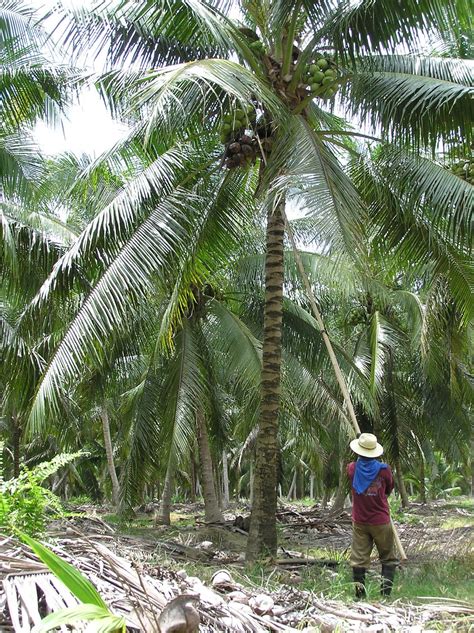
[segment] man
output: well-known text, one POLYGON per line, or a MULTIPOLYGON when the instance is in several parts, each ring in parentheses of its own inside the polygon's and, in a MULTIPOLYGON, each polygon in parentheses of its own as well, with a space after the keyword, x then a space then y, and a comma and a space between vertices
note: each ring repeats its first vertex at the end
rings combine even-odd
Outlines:
POLYGON ((351 448, 359 457, 356 462, 351 462, 347 467, 347 473, 352 483, 352 512, 353 528, 351 558, 350 560, 356 585, 356 599, 364 598, 366 594, 365 585, 365 577, 374 543, 377 548, 382 565, 382 574, 381 595, 389 596, 392 589, 396 566, 398 562, 387 497, 394 488, 393 476, 390 467, 376 459, 383 454, 383 447, 378 443, 375 434, 363 433, 349 444, 351 448))

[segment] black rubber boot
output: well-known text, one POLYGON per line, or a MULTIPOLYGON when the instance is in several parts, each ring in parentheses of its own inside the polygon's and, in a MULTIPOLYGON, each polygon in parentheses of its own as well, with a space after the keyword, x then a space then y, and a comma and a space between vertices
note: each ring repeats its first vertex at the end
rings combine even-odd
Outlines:
POLYGON ((382 568, 381 595, 386 597, 390 596, 393 587, 394 579, 396 568, 394 565, 384 565, 383 563, 382 568))
POLYGON ((359 567, 353 567, 353 578, 355 585, 355 595, 358 600, 362 599, 366 597, 365 581, 366 569, 359 567))

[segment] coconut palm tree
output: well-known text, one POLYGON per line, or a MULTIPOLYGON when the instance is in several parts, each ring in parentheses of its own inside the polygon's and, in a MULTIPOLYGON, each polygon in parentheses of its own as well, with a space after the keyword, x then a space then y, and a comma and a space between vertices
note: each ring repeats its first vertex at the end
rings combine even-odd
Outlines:
MULTIPOLYGON (((441 168, 430 173, 438 199, 422 199, 410 215, 410 187, 432 168, 418 162, 411 150, 429 149, 455 138, 467 146, 471 142, 472 80, 470 68, 461 61, 420 56, 423 35, 438 32, 449 39, 456 17, 453 3, 443 0, 397 4, 381 0, 354 5, 331 0, 316 3, 309 0, 241 2, 236 16, 228 2, 170 1, 147 4, 129 2, 69 13, 63 22, 63 41, 78 50, 105 50, 112 69, 97 82, 113 109, 131 124, 131 133, 103 159, 129 161, 131 175, 122 191, 102 206, 71 249, 56 266, 31 309, 43 308, 55 292, 68 290, 80 281, 71 271, 80 265, 86 294, 37 388, 30 423, 37 430, 47 403, 54 408, 60 383, 69 381, 87 356, 114 330, 124 328, 135 306, 148 298, 152 281, 165 284, 203 239, 223 255, 223 235, 237 239, 244 195, 256 196, 266 215, 266 284, 261 385, 261 408, 256 445, 255 481, 248 558, 276 552, 276 498, 284 271, 285 204, 294 196, 305 207, 321 249, 344 248, 364 267, 366 234, 375 234, 388 245, 398 244, 403 266, 425 258, 430 236, 465 231, 466 211, 459 199, 449 213, 458 220, 454 229, 441 211, 433 227, 425 209, 459 188, 441 168), (331 110, 335 103, 369 132, 404 149, 390 154, 390 172, 407 174, 408 195, 399 202, 397 222, 390 215, 394 205, 370 209, 346 173, 345 158, 358 150, 353 140, 361 134, 331 110), (212 228, 205 223, 214 208, 212 228)), ((437 249, 437 261, 453 282, 457 299, 466 306, 472 288, 463 273, 470 267, 464 255, 437 249)), ((188 303, 178 291, 163 332, 171 333, 188 303)), ((468 5, 461 0, 455 4, 457 13, 468 16, 468 5)), ((205 257, 199 263, 205 271, 205 257)))

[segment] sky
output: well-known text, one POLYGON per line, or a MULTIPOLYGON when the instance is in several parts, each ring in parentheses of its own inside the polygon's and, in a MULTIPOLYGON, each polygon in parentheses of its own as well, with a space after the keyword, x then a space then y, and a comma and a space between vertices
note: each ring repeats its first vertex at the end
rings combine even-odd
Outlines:
MULTIPOLYGON (((67 151, 80 155, 84 153, 96 157, 114 145, 126 130, 124 125, 112 119, 97 91, 92 87, 88 87, 81 90, 75 103, 68 108, 60 124, 54 128, 40 121, 35 128, 34 135, 43 152, 49 156, 67 151)), ((55 5, 53 0, 26 0, 26 3, 35 8, 40 16, 55 5)), ((63 4, 74 7, 91 5, 93 0, 63 0, 63 4)), ((52 30, 54 26, 54 20, 44 22, 44 28, 52 30)), ((91 68, 89 63, 90 70, 99 72, 100 68, 98 66, 91 68)), ((60 61, 68 62, 64 58, 60 61)))
POLYGON ((43 152, 50 155, 68 151, 79 155, 85 153, 95 157, 110 148, 121 136, 126 130, 125 126, 113 120, 95 89, 88 88, 81 91, 78 102, 68 109, 61 126, 53 128, 42 122, 38 123, 35 130, 35 136, 43 152))

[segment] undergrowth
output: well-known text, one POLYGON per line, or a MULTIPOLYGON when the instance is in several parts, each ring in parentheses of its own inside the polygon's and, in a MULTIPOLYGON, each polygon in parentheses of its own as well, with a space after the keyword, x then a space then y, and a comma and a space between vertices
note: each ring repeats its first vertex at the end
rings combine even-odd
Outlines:
POLYGON ((80 452, 69 454, 64 453, 57 456, 50 461, 41 463, 31 469, 23 467, 18 477, 5 480, 1 457, 4 449, 0 443, 0 532, 10 535, 15 535, 19 531, 31 536, 35 536, 43 534, 50 519, 64 516, 64 511, 60 499, 43 485, 46 479, 84 453, 80 452))

